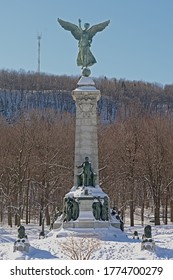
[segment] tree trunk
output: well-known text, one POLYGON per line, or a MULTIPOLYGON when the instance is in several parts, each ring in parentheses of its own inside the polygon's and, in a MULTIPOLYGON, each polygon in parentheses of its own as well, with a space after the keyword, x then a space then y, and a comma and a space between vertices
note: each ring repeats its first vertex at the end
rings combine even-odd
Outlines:
POLYGON ((18 216, 16 212, 15 217, 15 226, 18 226, 18 216))
POLYGON ((173 199, 171 199, 170 202, 170 214, 171 222, 173 222, 173 199))
POLYGON ((43 216, 42 221, 42 232, 44 235, 44 222, 45 220, 43 216))
POLYGON ((142 203, 141 210, 141 224, 143 227, 144 223, 144 203, 142 203))
POLYGON ((48 206, 47 205, 45 212, 46 221, 46 225, 50 225, 50 218, 48 206))
POLYGON ((8 208, 8 224, 11 228, 12 226, 12 215, 11 210, 12 209, 8 208))
POLYGON ((155 206, 154 212, 155 216, 155 225, 160 225, 160 205, 157 203, 155 206))
POLYGON ((29 209, 28 220, 29 224, 31 220, 31 205, 29 203, 29 209))
POLYGON ((133 192, 134 188, 132 188, 130 195, 130 225, 133 226, 134 226, 134 201, 133 192))
POLYGON ((1 209, 0 218, 1 224, 3 221, 3 213, 4 215, 3 210, 3 205, 1 203, 1 209))
POLYGON ((155 225, 160 225, 160 200, 161 198, 160 193, 160 189, 158 189, 157 192, 154 197, 154 211, 155 221, 155 225))
POLYGON ((164 217, 164 224, 166 224, 167 226, 168 220, 168 195, 166 192, 165 204, 165 208, 164 215, 163 219, 164 217))
POLYGON ((132 200, 130 203, 130 226, 134 226, 134 204, 132 200))
POLYGON ((28 179, 28 184, 26 192, 26 224, 30 223, 29 222, 29 188, 30 182, 28 179))
POLYGON ((39 226, 43 225, 42 224, 42 218, 43 214, 42 216, 42 210, 40 211, 39 220, 39 226))

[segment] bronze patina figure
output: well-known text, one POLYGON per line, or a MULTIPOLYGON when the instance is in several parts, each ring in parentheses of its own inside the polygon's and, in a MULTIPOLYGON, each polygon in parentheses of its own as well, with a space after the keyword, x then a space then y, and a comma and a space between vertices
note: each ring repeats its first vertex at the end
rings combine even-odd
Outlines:
POLYGON ((78 186, 93 186, 94 188, 95 184, 95 181, 96 175, 93 170, 91 164, 91 162, 89 162, 89 158, 87 157, 85 157, 85 161, 80 165, 75 167, 80 168, 82 168, 82 172, 81 173, 77 175, 77 182, 78 186))
POLYGON ((110 20, 94 25, 91 28, 89 23, 85 23, 84 25, 84 29, 82 29, 81 22, 80 18, 79 21, 79 26, 76 25, 58 18, 58 21, 61 26, 66 30, 71 32, 75 39, 79 41, 78 45, 79 49, 78 55, 77 58, 77 64, 78 66, 82 66, 82 70, 84 67, 83 73, 85 76, 89 76, 90 72, 90 71, 87 67, 91 66, 96 63, 96 60, 92 53, 90 49, 93 37, 97 34, 95 33, 102 31, 109 24, 110 20))
POLYGON ((18 238, 20 238, 21 239, 26 237, 25 232, 25 227, 21 225, 20 226, 18 229, 18 238))

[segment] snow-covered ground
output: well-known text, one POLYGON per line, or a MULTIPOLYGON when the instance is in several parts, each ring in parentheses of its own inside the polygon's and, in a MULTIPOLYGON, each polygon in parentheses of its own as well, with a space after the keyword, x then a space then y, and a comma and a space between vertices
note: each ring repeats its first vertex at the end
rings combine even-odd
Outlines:
MULTIPOLYGON (((78 237, 74 236, 75 242, 80 242, 81 237, 87 239, 92 238, 95 243, 99 242, 99 249, 94 251, 90 259, 95 260, 112 260, 116 259, 121 260, 148 260, 169 259, 173 259, 173 224, 157 226, 152 225, 152 236, 156 244, 155 251, 141 250, 141 239, 143 232, 143 227, 139 225, 134 227, 125 226, 125 230, 123 233, 118 229, 104 233, 103 231, 93 231, 88 234, 81 234, 78 237), (139 240, 134 239, 132 238, 134 230, 137 230, 139 234, 139 240)), ((44 239, 39 239, 40 227, 33 224, 25 226, 27 235, 31 246, 28 253, 18 252, 13 252, 13 245, 17 235, 17 228, 15 227, 11 228, 4 225, 0 227, 0 260, 17 260, 23 259, 27 260, 44 259, 58 259, 65 260, 70 259, 65 253, 62 248, 62 244, 71 238, 68 234, 69 232, 62 231, 58 233, 56 229, 50 232, 47 228, 45 233, 48 233, 48 237, 44 239)))

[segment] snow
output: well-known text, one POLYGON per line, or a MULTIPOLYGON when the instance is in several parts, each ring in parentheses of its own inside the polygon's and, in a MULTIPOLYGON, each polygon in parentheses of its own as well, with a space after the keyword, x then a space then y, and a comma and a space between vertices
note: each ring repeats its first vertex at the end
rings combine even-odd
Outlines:
POLYGON ((80 91, 88 92, 93 91, 99 94, 100 97, 100 91, 96 89, 95 84, 91 77, 88 77, 82 76, 78 82, 77 85, 78 86, 75 90, 76 92, 78 91, 82 92, 80 91))
POLYGON ((88 187, 90 186, 84 187, 85 188, 73 186, 70 191, 71 192, 69 192, 64 196, 67 197, 88 197, 90 196, 91 198, 96 197, 100 197, 104 198, 106 196, 107 198, 107 194, 104 192, 103 191, 99 185, 97 185, 93 188, 94 187, 88 187), (85 194, 85 190, 88 190, 88 194, 86 196, 85 194))
POLYGON ((89 77, 81 76, 81 77, 77 84, 79 86, 95 86, 95 84, 91 77, 89 77))
POLYGON ((7 226, 3 225, 0 228, 0 260, 29 260, 50 259, 69 260, 62 248, 61 244, 68 241, 73 236, 77 243, 82 238, 88 239, 93 238, 94 242, 99 241, 100 245, 99 249, 94 251, 91 257, 92 260, 150 260, 173 259, 173 224, 157 226, 152 225, 152 236, 155 242, 156 246, 154 251, 145 250, 141 250, 141 239, 144 228, 140 225, 132 227, 126 225, 124 233, 118 229, 111 227, 108 229, 89 229, 74 231, 73 229, 69 230, 55 230, 49 231, 48 227, 45 230, 48 238, 43 239, 39 239, 39 235, 41 228, 35 224, 28 225, 24 225, 30 244, 29 252, 13 252, 13 244, 17 237, 17 228, 15 227, 11 228, 7 226), (139 240, 133 238, 133 233, 136 229, 139 234, 139 240))

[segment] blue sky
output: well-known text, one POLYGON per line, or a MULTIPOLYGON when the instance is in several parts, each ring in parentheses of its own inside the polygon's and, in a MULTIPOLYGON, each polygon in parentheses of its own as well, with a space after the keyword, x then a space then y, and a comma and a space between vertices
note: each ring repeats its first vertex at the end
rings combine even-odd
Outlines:
POLYGON ((41 45, 41 72, 60 75, 80 75, 80 69, 76 64, 76 58, 78 50, 77 42, 73 37, 70 32, 64 30, 57 22, 57 17, 77 24, 80 17, 83 23, 88 22, 93 25, 104 21, 110 19, 110 25, 103 31, 97 34, 93 39, 91 50, 98 62, 91 67, 92 77, 106 76, 112 78, 131 80, 140 80, 154 83, 169 84, 173 84, 173 0, 84 0, 0 0, 0 69, 18 70, 23 69, 26 71, 37 71, 37 34, 42 34, 41 45))

